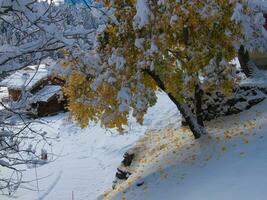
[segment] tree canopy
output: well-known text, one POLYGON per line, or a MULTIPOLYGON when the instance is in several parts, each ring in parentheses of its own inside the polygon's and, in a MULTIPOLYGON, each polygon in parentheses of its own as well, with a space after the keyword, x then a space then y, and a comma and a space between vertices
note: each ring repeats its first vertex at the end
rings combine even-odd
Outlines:
POLYGON ((148 108, 154 105, 157 99, 156 92, 160 89, 167 93, 185 118, 190 122, 192 132, 199 132, 193 135, 197 137, 206 132, 196 122, 195 117, 188 108, 185 101, 187 97, 192 97, 197 85, 206 92, 220 90, 227 95, 232 92, 234 81, 234 66, 230 63, 237 56, 237 51, 241 44, 247 48, 261 50, 266 48, 263 39, 267 37, 263 27, 264 22, 263 11, 265 7, 262 1, 258 1, 251 5, 250 1, 208 0, 201 1, 181 0, 161 0, 157 1, 149 0, 120 0, 116 1, 105 1, 106 6, 114 11, 114 16, 98 36, 98 43, 94 51, 88 53, 97 62, 90 63, 82 70, 71 63, 73 67, 73 72, 69 79, 65 91, 69 99, 69 108, 73 116, 82 126, 86 126, 89 121, 100 121, 105 128, 117 128, 120 132, 127 123, 128 116, 132 114, 140 124, 148 108), (256 40, 256 44, 251 43, 256 40))

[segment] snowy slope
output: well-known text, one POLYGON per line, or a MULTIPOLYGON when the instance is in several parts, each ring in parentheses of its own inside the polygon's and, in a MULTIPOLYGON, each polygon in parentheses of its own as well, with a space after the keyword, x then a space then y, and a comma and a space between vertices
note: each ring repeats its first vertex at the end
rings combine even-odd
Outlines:
POLYGON ((267 118, 267 100, 245 112, 232 116, 219 119, 211 122, 207 124, 208 128, 210 134, 197 141, 192 139, 189 131, 184 128, 177 129, 177 127, 170 126, 160 132, 154 133, 149 133, 136 143, 146 151, 138 151, 134 163, 130 168, 132 174, 128 180, 116 186, 116 190, 106 192, 105 199, 122 200, 120 199, 135 200, 159 200, 163 199, 174 200, 236 200, 267 200, 267 192, 266 188, 267 182, 267 118))
MULTIPOLYGON (((53 142, 54 162, 36 168, 38 179, 38 188, 36 180, 24 185, 15 194, 14 198, 20 200, 64 200, 68 199, 83 200, 107 199, 120 200, 124 197, 128 200, 159 200, 163 199, 174 200, 178 197, 182 200, 226 200, 266 200, 267 193, 265 189, 267 172, 267 139, 266 135, 267 125, 267 100, 249 110, 237 115, 223 118, 208 123, 209 136, 197 141, 193 139, 189 130, 185 128, 180 128, 180 118, 176 108, 165 95, 159 94, 159 102, 147 113, 143 127, 137 124, 133 119, 125 135, 118 135, 114 130, 110 131, 105 130, 96 125, 91 125, 87 128, 82 130, 68 119, 68 114, 62 114, 52 117, 43 118, 43 121, 47 121, 48 125, 35 124, 36 128, 42 128, 52 135, 58 136, 58 140, 53 142), (131 167, 133 173, 127 181, 117 185, 116 190, 110 190, 116 170, 122 159, 122 155, 129 149, 135 147, 140 150, 131 167), (137 184, 142 185, 137 188, 137 184)), ((27 180, 35 180, 35 168, 29 168, 23 177, 27 180)), ((1 196, 1 200, 6 200, 11 198, 1 196)))
MULTIPOLYGON (((106 190, 111 187, 117 167, 121 160, 124 153, 145 133, 147 129, 154 128, 152 129, 164 127, 166 122, 165 117, 170 119, 179 118, 179 115, 175 107, 164 94, 159 94, 159 100, 156 106, 150 109, 147 114, 143 126, 138 125, 133 119, 129 127, 124 135, 118 135, 114 130, 110 131, 105 130, 96 125, 91 125, 87 128, 82 130, 68 119, 68 114, 63 114, 52 117, 43 118, 43 121, 47 121, 49 125, 44 125, 36 124, 36 129, 41 129, 45 130, 51 135, 58 136, 58 141, 54 141, 53 147, 54 157, 55 161, 37 168, 38 186, 36 181, 33 181, 28 184, 23 184, 14 197, 19 200, 33 200, 37 199, 52 200, 62 200, 71 199, 73 194, 75 200, 94 200, 106 190)), ((30 180, 35 180, 35 169, 31 168, 26 171, 23 179, 30 180)), ((12 198, 0 196, 1 200, 11 199, 12 198)), ((51 155, 48 156, 51 160, 51 155)))

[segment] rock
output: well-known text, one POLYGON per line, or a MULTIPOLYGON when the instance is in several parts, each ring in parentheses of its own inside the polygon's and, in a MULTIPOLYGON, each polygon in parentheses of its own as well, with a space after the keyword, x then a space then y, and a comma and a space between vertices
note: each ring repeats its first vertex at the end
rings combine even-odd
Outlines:
POLYGON ((124 157, 123 161, 122 162, 125 167, 130 166, 134 158, 134 153, 130 153, 126 152, 123 157, 124 157))
MULTIPOLYGON (((265 99, 264 94, 267 94, 267 88, 254 86, 238 86, 233 89, 233 94, 230 96, 224 96, 221 92, 217 92, 209 93, 204 94, 202 101, 203 119, 204 121, 208 121, 214 119, 218 117, 236 114, 248 109, 265 99)), ((194 99, 189 98, 186 100, 190 109, 194 114, 194 99)), ((182 126, 186 126, 187 124, 183 118, 182 122, 182 126)))
POLYGON ((231 106, 235 105, 238 101, 238 99, 232 98, 233 99, 229 99, 226 103, 226 104, 231 106))
POLYGON ((144 183, 144 181, 140 181, 142 182, 139 182, 135 185, 138 187, 142 186, 144 183))
POLYGON ((115 177, 121 180, 127 180, 128 178, 131 174, 130 172, 121 170, 120 168, 117 168, 117 171, 115 176, 117 176, 115 177))
POLYGON ((225 114, 230 115, 237 114, 241 112, 243 110, 238 109, 240 108, 235 107, 231 107, 227 113, 225 114))
POLYGON ((251 91, 254 96, 258 94, 257 93, 255 89, 252 89, 251 91))
POLYGON ((239 97, 241 98, 238 98, 238 102, 244 102, 248 100, 243 97, 239 97))
POLYGON ((251 107, 259 103, 265 99, 265 97, 261 97, 263 98, 258 98, 249 100, 248 103, 251 107))
POLYGON ((112 185, 112 189, 115 190, 116 189, 117 181, 113 181, 112 185))

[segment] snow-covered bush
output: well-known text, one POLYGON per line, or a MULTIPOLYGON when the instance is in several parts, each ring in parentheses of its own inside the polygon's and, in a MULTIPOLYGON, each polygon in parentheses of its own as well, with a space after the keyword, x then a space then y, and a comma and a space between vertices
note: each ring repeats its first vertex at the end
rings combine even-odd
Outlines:
MULTIPOLYGON (((85 51, 91 48, 93 44, 92 35, 100 22, 96 17, 97 10, 82 6, 71 6, 63 4, 59 6, 51 1, 21 0, 16 1, 4 0, 0 0, 0 80, 9 73, 12 73, 29 65, 39 65, 47 57, 58 58, 62 52, 57 53, 59 50, 72 52, 76 49, 81 49, 85 51)), ((33 121, 29 119, 23 114, 30 99, 28 95, 23 95, 20 102, 16 102, 16 105, 9 107, 0 101, 1 108, 0 113, 0 191, 4 194, 12 195, 24 180, 22 180, 22 171, 20 166, 35 166, 52 160, 46 157, 50 153, 45 150, 40 150, 46 145, 50 145, 50 139, 45 131, 41 130, 37 130, 31 125, 33 121), (9 173, 2 174, 2 170, 9 173), (3 176, 9 174, 11 176, 3 176)), ((25 87, 20 89, 25 92, 25 87)))
POLYGON ((90 49, 93 44, 91 35, 95 30, 99 22, 96 15, 97 11, 83 6, 72 6, 63 4, 59 6, 53 3, 54 2, 29 0, 15 1, 8 1, 5 0, 1 1, 0 22, 0 72, 3 77, 3 72, 10 72, 24 67, 31 64, 36 64, 42 59, 49 57, 57 58, 59 55, 58 50, 63 48, 71 50, 73 48, 90 49))

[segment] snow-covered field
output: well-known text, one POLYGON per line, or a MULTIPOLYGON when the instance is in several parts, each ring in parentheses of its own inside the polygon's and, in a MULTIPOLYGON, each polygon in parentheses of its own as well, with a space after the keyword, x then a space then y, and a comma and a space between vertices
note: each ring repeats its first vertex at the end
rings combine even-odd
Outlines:
MULTIPOLYGON (((145 118, 144 125, 140 126, 133 120, 124 135, 118 135, 114 130, 110 131, 100 128, 99 125, 91 125, 85 129, 81 129, 70 121, 67 113, 51 117, 43 118, 43 120, 48 122, 48 125, 36 125, 35 129, 41 128, 55 137, 59 136, 58 141, 54 141, 52 149, 54 154, 55 161, 37 168, 36 169, 37 175, 40 180, 31 182, 23 185, 15 195, 14 198, 21 200, 32 200, 36 199, 53 200, 62 200, 71 199, 73 195, 75 200, 93 200, 110 188, 115 175, 116 169, 122 159, 123 154, 145 133, 147 129, 154 128, 160 128, 164 127, 167 119, 180 118, 174 106, 165 95, 159 94, 159 100, 156 106, 150 109, 145 118)), ((33 168, 27 170, 24 174, 24 180, 36 180, 35 169, 33 168)), ((11 199, 8 197, 1 197, 2 200, 11 199)))
MULTIPOLYGON (((209 135, 199 140, 193 140, 190 131, 185 128, 180 128, 180 118, 176 108, 164 94, 158 94, 159 101, 146 115, 144 125, 140 127, 133 119, 124 135, 119 135, 113 130, 109 131, 101 128, 97 125, 91 125, 85 129, 81 129, 70 121, 67 113, 45 118, 49 125, 38 125, 59 139, 53 143, 53 149, 55 161, 37 168, 28 169, 23 176, 27 180, 35 180, 37 175, 39 180, 24 184, 13 197, 19 200, 64 200, 68 199, 81 200, 110 199, 119 200, 123 199, 132 200, 159 200, 163 199, 174 200, 178 198, 182 200, 226 200, 266 200, 267 193, 266 189, 267 181, 267 139, 266 135, 267 127, 267 100, 262 102, 251 109, 240 114, 215 120, 207 124, 209 135), (117 185, 116 190, 111 190, 112 183, 117 168, 120 164, 123 154, 129 149, 137 146, 139 150, 130 169, 132 174, 128 180, 117 185)), ((12 199, 9 197, 1 197, 1 200, 12 199)))

